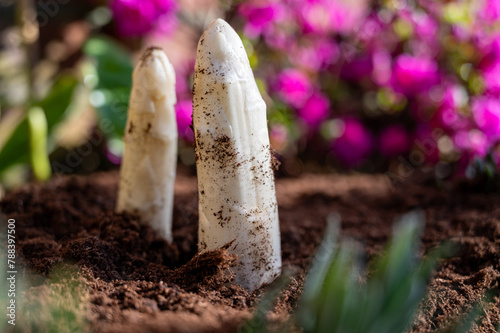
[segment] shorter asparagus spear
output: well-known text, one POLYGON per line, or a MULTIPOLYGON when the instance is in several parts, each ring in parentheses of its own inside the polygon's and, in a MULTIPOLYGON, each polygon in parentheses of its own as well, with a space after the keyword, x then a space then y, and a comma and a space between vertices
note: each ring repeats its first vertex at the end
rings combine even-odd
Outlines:
POLYGON ((174 183, 176 173, 177 153, 177 127, 174 106, 176 102, 174 69, 164 52, 158 48, 149 48, 144 53, 133 74, 133 84, 130 99, 126 129, 124 138, 125 148, 121 169, 118 199, 116 208, 117 212, 128 212, 138 214, 143 222, 148 224, 160 233, 167 241, 172 242, 172 218, 174 183))

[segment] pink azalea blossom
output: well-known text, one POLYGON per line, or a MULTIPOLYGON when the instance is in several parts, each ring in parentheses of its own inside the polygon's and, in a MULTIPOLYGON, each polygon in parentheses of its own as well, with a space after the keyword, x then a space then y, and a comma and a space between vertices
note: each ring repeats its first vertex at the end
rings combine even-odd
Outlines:
POLYGON ((283 29, 278 26, 274 25, 263 31, 263 36, 266 43, 271 49, 282 51, 286 51, 295 46, 296 44, 296 37, 289 34, 283 29))
POLYGON ((289 52, 289 57, 291 62, 298 66, 302 66, 313 71, 318 71, 326 68, 330 65, 335 63, 338 60, 340 53, 339 47, 334 40, 325 38, 320 38, 318 39, 309 39, 307 44, 303 45, 295 44, 291 52, 289 52))
POLYGON ((343 126, 343 130, 339 137, 334 140, 332 144, 332 150, 335 156, 339 161, 341 163, 348 167, 355 167, 361 165, 371 153, 373 146, 373 139, 370 133, 358 119, 349 117, 342 120, 343 126))
POLYGON ((192 99, 178 101, 175 107, 176 113, 176 117, 178 129, 178 136, 189 141, 193 141, 193 132, 191 128, 192 122, 192 116, 193 112, 192 99))
POLYGON ((323 34, 327 34, 332 32, 347 33, 354 31, 363 21, 367 13, 367 0, 313 0, 311 1, 296 1, 296 11, 300 16, 303 29, 305 33, 323 34))
POLYGON ((452 28, 452 33, 454 37, 458 40, 462 42, 466 42, 471 36, 471 31, 466 28, 465 26, 457 25, 453 25, 452 28))
POLYGON ((366 0, 327 0, 327 3, 330 5, 329 10, 331 16, 331 20, 332 26, 335 31, 343 33, 347 33, 351 32, 359 26, 363 22, 365 17, 367 14, 368 4, 366 0))
POLYGON ((454 144, 457 149, 462 152, 466 152, 472 154, 473 157, 477 156, 481 158, 485 157, 490 147, 490 144, 486 136, 480 130, 474 129, 469 131, 463 130, 458 132, 454 134, 453 139, 454 144))
POLYGON ((384 25, 377 16, 371 15, 373 16, 369 16, 361 22, 361 27, 360 25, 359 30, 357 33, 357 38, 366 45, 369 49, 373 49, 377 43, 382 42, 386 42, 382 39, 378 38, 383 31, 384 25))
POLYGON ((498 94, 500 93, 500 59, 498 59, 498 61, 490 66, 486 67, 482 72, 485 84, 487 91, 498 94))
POLYGON ((487 136, 489 140, 496 140, 500 138, 500 101, 498 98, 484 97, 479 97, 472 101, 472 110, 474 119, 479 129, 487 136))
POLYGON ((425 39, 429 39, 437 42, 439 26, 438 22, 431 16, 424 12, 413 12, 411 16, 412 21, 414 25, 415 34, 419 37, 425 39))
POLYGON ((274 89, 282 100, 292 106, 298 108, 302 107, 307 100, 311 95, 313 91, 313 86, 309 78, 301 71, 294 69, 286 69, 280 73, 274 85, 274 89))
POLYGON ((330 103, 328 97, 318 91, 313 93, 301 108, 297 110, 297 115, 312 129, 316 129, 320 125, 322 121, 326 119, 329 113, 330 109, 330 103))
POLYGON ((437 111, 435 117, 436 125, 442 128, 453 132, 462 129, 466 128, 469 124, 468 120, 457 111, 459 110, 449 107, 440 107, 437 111))
POLYGON ((392 73, 392 59, 390 53, 385 50, 380 50, 372 54, 372 64, 376 64, 373 67, 372 78, 375 83, 380 86, 386 86, 390 82, 392 73))
POLYGON ((174 26, 172 21, 176 19, 174 14, 177 9, 177 4, 175 0, 112 0, 111 4, 111 8, 116 23, 116 27, 119 34, 124 37, 141 36, 150 32, 159 26, 164 30, 168 27, 172 28, 174 26), (159 25, 160 18, 162 18, 163 23, 159 25))
POLYGON ((440 82, 440 78, 437 63, 431 59, 420 57, 414 57, 407 54, 402 54, 396 58, 394 66, 392 82, 394 90, 402 93, 408 96, 412 96, 418 93, 429 90, 433 86, 440 82))
POLYGON ((245 33, 248 37, 253 38, 260 36, 262 34, 274 24, 281 21, 285 18, 285 8, 282 3, 277 1, 261 0, 253 0, 242 3, 239 7, 239 14, 246 19, 245 29, 245 33))
POLYGON ((406 130, 403 126, 399 125, 392 125, 387 127, 380 133, 379 138, 379 144, 380 152, 383 156, 388 157, 394 157, 407 152, 411 145, 411 140, 406 130))
POLYGON ((484 55, 483 59, 481 63, 481 67, 489 67, 493 66, 499 62, 500 62, 500 35, 494 35, 494 38, 484 38, 478 40, 478 45, 480 53, 484 55))
POLYGON ((490 22, 495 22, 499 20, 500 18, 500 2, 497 0, 483 0, 484 5, 483 6, 480 11, 479 15, 478 15, 480 20, 484 20, 490 22))
POLYGON ((435 127, 439 127, 447 130, 453 132, 470 127, 470 120, 459 112, 459 108, 466 104, 468 101, 468 97, 467 93, 463 87, 456 85, 450 85, 445 90, 439 103, 439 106, 433 118, 432 122, 435 127))

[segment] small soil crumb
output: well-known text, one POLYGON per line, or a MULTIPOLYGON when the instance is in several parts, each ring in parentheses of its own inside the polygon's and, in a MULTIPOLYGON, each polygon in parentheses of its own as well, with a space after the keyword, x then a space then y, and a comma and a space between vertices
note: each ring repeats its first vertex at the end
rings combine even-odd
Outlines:
POLYGON ((271 158, 271 166, 272 170, 277 171, 278 171, 281 165, 281 161, 278 159, 277 154, 278 154, 277 151, 271 148, 270 150, 271 158))
MULTIPOLYGON (((0 203, 0 210, 5 217, 15 219, 20 273, 31 287, 24 293, 39 310, 55 304, 82 323, 87 322, 91 330, 97 332, 237 332, 242 321, 249 317, 257 301, 266 291, 266 286, 250 294, 234 284, 231 270, 238 260, 223 249, 197 254, 197 233, 198 207, 196 178, 180 174, 176 180, 173 227, 174 242, 170 244, 161 239, 156 232, 132 215, 114 213, 118 179, 118 172, 97 174, 87 177, 59 177, 44 185, 29 185, 5 196, 0 203), (61 265, 75 268, 70 275, 59 273, 61 265)), ((470 309, 489 289, 500 287, 500 197, 496 195, 443 190, 414 185, 409 181, 393 190, 384 177, 359 175, 348 176, 332 175, 326 176, 306 175, 296 179, 279 179, 276 184, 279 206, 283 267, 298 272, 280 296, 277 305, 269 317, 275 326, 284 321, 299 300, 307 269, 324 234, 327 216, 335 211, 342 217, 342 233, 365 244, 368 259, 382 250, 391 234, 394 219, 417 207, 426 211, 427 221, 422 243, 427 250, 450 238, 462 248, 453 258, 444 260, 429 285, 429 296, 422 306, 410 332, 435 332, 455 319, 461 311, 470 309)), ((474 332, 493 333, 500 322, 500 298, 497 292, 488 304, 481 304, 486 310, 486 316, 477 323, 474 332)), ((50 314, 44 314, 39 318, 51 318, 50 314)), ((67 326, 59 326, 59 331, 65 331, 67 326)))

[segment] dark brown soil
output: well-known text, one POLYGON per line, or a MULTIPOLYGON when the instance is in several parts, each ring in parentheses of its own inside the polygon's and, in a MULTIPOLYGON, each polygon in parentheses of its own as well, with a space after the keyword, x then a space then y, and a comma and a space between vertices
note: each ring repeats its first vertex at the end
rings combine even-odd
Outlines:
MULTIPOLYGON (((45 186, 30 185, 6 196, 0 203, 0 208, 5 218, 16 219, 17 246, 23 265, 27 267, 24 276, 32 287, 25 291, 31 302, 47 307, 39 299, 55 293, 74 281, 83 286, 79 293, 72 293, 74 308, 82 309, 83 322, 97 332, 236 332, 242 321, 250 316, 254 304, 264 292, 265 287, 250 295, 232 282, 231 267, 237 260, 224 249, 197 256, 197 192, 196 178, 180 175, 175 185, 174 245, 166 244, 151 228, 141 225, 135 216, 114 213, 118 177, 117 173, 103 173, 85 177, 68 177, 55 179, 45 186), (72 267, 68 263, 77 264, 78 271, 71 277, 63 271, 72 267)), ((428 332, 437 330, 454 319, 482 297, 485 291, 500 285, 500 197, 496 195, 477 194, 412 185, 409 181, 393 190, 382 176, 341 175, 319 176, 308 175, 297 179, 277 180, 277 188, 282 238, 282 251, 284 266, 299 271, 280 298, 271 318, 278 322, 283 321, 299 299, 305 272, 323 236, 327 214, 338 212, 342 217, 343 235, 356 238, 365 244, 368 257, 380 252, 391 233, 394 219, 415 208, 424 208, 427 218, 424 245, 426 250, 448 239, 453 239, 462 246, 457 256, 445 261, 432 280, 427 298, 411 332, 428 332)), ((500 297, 497 293, 489 304, 481 304, 487 311, 475 332, 493 332, 500 321, 500 297)))

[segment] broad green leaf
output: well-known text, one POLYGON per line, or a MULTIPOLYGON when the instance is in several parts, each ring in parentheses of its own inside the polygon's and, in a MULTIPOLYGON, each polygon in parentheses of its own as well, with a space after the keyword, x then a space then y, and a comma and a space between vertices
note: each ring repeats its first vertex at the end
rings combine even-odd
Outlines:
POLYGON ((28 125, 26 119, 24 118, 13 132, 10 138, 3 147, 0 151, 0 173, 1 173, 10 167, 17 164, 29 162, 29 148, 28 125))

